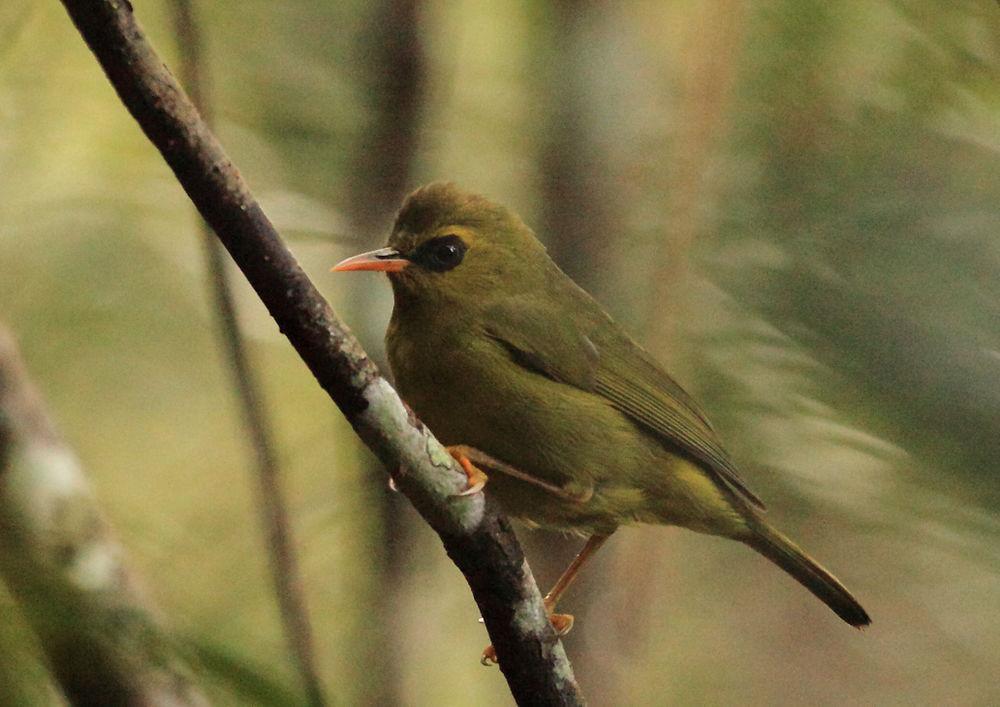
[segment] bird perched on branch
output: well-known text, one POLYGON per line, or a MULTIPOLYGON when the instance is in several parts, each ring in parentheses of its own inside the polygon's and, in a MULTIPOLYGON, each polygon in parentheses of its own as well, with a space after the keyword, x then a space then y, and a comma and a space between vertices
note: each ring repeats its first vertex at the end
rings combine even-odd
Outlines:
POLYGON ((386 337, 388 357, 399 393, 451 450, 469 477, 469 494, 480 491, 489 475, 488 491, 508 514, 535 525, 587 535, 586 545, 544 600, 555 630, 564 634, 572 625, 571 615, 551 613, 582 565, 620 525, 635 523, 669 524, 740 541, 778 565, 853 627, 869 625, 869 615, 837 579, 764 519, 762 502, 746 485, 700 406, 578 286, 554 264, 531 230, 509 209, 446 183, 433 183, 410 194, 399 211, 386 248, 348 258, 333 268, 337 271, 369 270, 387 272, 394 292, 394 308, 386 337))

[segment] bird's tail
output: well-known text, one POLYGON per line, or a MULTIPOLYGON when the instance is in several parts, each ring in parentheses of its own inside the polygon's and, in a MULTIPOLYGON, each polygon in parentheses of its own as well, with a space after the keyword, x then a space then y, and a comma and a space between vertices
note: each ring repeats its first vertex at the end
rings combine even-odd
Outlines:
POLYGON ((811 558, 788 538, 778 531, 762 522, 753 523, 752 532, 749 537, 742 538, 743 542, 773 562, 789 574, 824 603, 843 620, 852 626, 860 628, 870 624, 870 619, 867 613, 855 598, 832 574, 811 558))

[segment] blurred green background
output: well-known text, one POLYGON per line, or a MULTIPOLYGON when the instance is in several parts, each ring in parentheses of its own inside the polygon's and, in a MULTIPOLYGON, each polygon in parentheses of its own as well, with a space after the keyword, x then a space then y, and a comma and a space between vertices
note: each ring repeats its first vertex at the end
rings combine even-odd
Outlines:
MULTIPOLYGON (((991 0, 865 2, 808 0, 667 2, 243 2, 198 4, 218 135, 305 268, 378 360, 391 301, 385 278, 328 274, 336 260, 381 243, 404 191, 433 179, 450 179, 513 206, 539 233, 558 262, 597 297, 702 400, 776 522, 833 570, 860 598, 875 621, 865 634, 850 630, 783 574, 739 545, 666 528, 625 529, 615 536, 563 604, 578 620, 565 645, 592 704, 997 704, 1000 698, 1000 228, 1000 6, 991 0)), ((218 346, 196 216, 168 169, 127 115, 58 3, 4 0, 0 8, 0 308, 67 439, 79 454, 144 586, 174 630, 294 694, 299 690, 285 650, 254 506, 252 470, 234 397, 218 346)), ((433 534, 399 498, 238 275, 240 314, 275 426, 325 688, 338 704, 501 705, 511 702, 501 673, 477 663, 487 639, 466 586, 433 534)), ((11 600, 0 592, 0 659, 38 680, 37 658, 11 600)), ((540 584, 550 585, 580 542, 526 531, 521 534, 540 584)), ((135 0, 136 13, 170 66, 180 57, 168 0, 135 0)), ((201 682, 220 705, 252 701, 219 672, 206 669, 201 682)))

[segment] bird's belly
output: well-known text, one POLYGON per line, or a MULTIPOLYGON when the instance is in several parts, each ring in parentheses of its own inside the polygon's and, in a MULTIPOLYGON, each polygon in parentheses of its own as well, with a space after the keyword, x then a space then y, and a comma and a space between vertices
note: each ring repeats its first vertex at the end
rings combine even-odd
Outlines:
POLYGON ((635 429, 622 415, 594 396, 527 371, 498 356, 473 366, 443 354, 416 370, 394 362, 399 392, 444 444, 467 444, 534 477, 584 496, 593 492, 585 504, 567 499, 532 484, 491 471, 488 489, 507 513, 538 525, 585 532, 610 531, 643 504, 642 494, 631 480, 631 467, 647 452, 632 449, 635 429))
POLYGON ((566 490, 571 499, 501 473, 490 473, 488 492, 499 501, 505 512, 536 525, 582 533, 609 532, 619 525, 637 522, 672 523, 712 533, 718 512, 731 510, 715 486, 695 465, 675 455, 600 396, 549 379, 517 365, 501 353, 486 351, 477 356, 453 356, 446 347, 420 365, 414 360, 391 359, 399 393, 445 445, 467 444, 525 473, 566 490))

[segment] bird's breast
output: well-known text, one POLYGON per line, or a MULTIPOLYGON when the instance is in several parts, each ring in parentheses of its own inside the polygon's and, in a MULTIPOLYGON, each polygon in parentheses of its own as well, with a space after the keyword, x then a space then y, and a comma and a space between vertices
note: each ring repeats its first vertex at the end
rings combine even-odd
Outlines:
POLYGON ((575 489, 584 488, 595 491, 594 500, 586 507, 565 501, 525 483, 493 474, 489 486, 509 513, 548 526, 591 530, 612 527, 643 503, 634 477, 651 469, 658 446, 637 430, 636 426, 597 395, 555 381, 521 366, 492 338, 469 329, 413 336, 397 323, 387 334, 387 350, 399 393, 444 444, 467 444, 548 483, 575 489), (620 491, 613 510, 598 504, 620 491))

